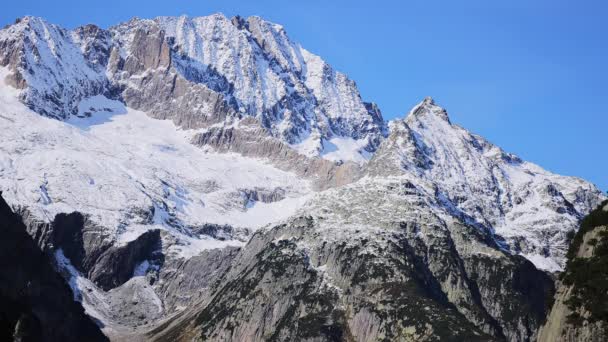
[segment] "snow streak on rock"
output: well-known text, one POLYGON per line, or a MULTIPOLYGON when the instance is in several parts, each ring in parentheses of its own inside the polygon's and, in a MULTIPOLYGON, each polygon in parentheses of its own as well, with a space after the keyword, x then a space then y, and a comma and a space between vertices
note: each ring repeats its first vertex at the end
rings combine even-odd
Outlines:
POLYGON ((318 330, 328 334, 349 333, 364 339, 404 332, 415 337, 458 333, 463 339, 493 337, 515 341, 533 338, 545 311, 544 296, 551 292, 550 279, 521 256, 542 270, 559 271, 563 266, 569 232, 575 230, 581 218, 606 197, 595 186, 578 178, 555 175, 504 150, 452 123, 446 111, 427 97, 404 118, 385 123, 376 105, 363 101, 354 82, 290 39, 283 27, 257 17, 229 19, 219 14, 202 17, 165 17, 131 20, 105 30, 91 24, 68 31, 38 18, 26 17, 0 31, 0 189, 9 204, 23 212, 31 233, 42 247, 52 249, 60 268, 89 313, 107 325, 106 332, 124 338, 137 335, 178 310, 187 312, 178 319, 192 323, 194 313, 206 316, 204 336, 224 341, 252 334, 282 336, 283 340, 306 337, 318 330), (79 240, 67 247, 52 239, 57 214, 73 213, 83 221, 66 223, 79 240), (267 311, 260 296, 276 298, 277 311, 267 311), (134 317, 121 314, 128 300, 136 301, 134 317), (403 291, 388 309, 381 299, 397 291, 403 291), (118 275, 111 268, 127 259, 130 269, 118 275), (510 297, 527 309, 512 313, 510 297), (219 308, 230 308, 232 316, 215 317, 219 308), (318 310, 313 320, 299 321, 309 310, 318 310), (404 313, 421 321, 400 321, 404 313), (260 290, 247 298, 240 295, 254 288, 260 290), (285 310, 299 300, 299 311, 285 310), (80 258, 99 267, 91 271, 80 258), (299 297, 288 291, 297 283, 299 297), (408 304, 421 302, 421 312, 408 304), (299 327, 285 331, 281 323, 299 327), (497 284, 496 278, 505 276, 505 283, 497 284), (245 322, 234 328, 232 321, 245 322), (521 290, 537 283, 531 291, 521 290), (369 306, 381 314, 366 311, 369 306))

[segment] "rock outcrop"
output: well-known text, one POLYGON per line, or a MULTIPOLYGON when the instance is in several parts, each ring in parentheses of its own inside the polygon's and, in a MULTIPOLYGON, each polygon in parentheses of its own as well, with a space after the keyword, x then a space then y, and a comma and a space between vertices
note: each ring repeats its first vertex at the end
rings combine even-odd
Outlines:
POLYGON ((0 340, 5 341, 108 341, 100 329, 91 318, 86 315, 81 305, 75 300, 70 288, 54 267, 54 259, 42 252, 27 231, 21 217, 13 212, 0 195, 0 232, 2 236, 0 240, 0 340))
MULTIPOLYGON (((404 118, 385 123, 376 105, 363 101, 354 82, 290 39, 283 27, 257 17, 229 19, 219 13, 201 18, 169 17, 130 20, 105 30, 91 24, 69 31, 35 17, 26 17, 0 31, 0 189, 22 220, 35 246, 54 262, 82 306, 112 340, 309 341, 428 340, 535 341, 554 294, 552 273, 564 269, 569 234, 605 196, 593 185, 581 179, 553 174, 510 153, 454 124, 445 110, 427 97, 404 118)), ((572 289, 557 294, 584 296, 584 290, 567 274, 564 279, 572 289)), ((578 311, 579 319, 590 320, 595 308, 578 311)), ((9 316, 22 314, 11 307, 9 316)))
POLYGON ((604 203, 583 220, 581 228, 575 235, 569 250, 568 263, 558 283, 555 301, 545 324, 539 334, 538 342, 553 342, 604 341, 608 339, 608 270, 606 266, 608 262, 608 201, 604 203))
POLYGON ((150 332, 148 336, 157 340, 255 341, 270 340, 360 341, 381 340, 421 341, 438 339, 532 341, 546 314, 553 291, 553 280, 525 259, 505 252, 494 242, 491 233, 457 220, 443 221, 441 213, 418 201, 418 195, 401 192, 399 183, 387 184, 368 182, 327 191, 302 211, 311 215, 298 217, 283 224, 255 234, 250 241, 235 257, 228 270, 211 285, 199 303, 170 322, 150 332), (381 203, 376 210, 367 207, 372 199, 386 198, 390 203, 381 203), (357 199, 346 206, 342 201, 346 196, 357 199))

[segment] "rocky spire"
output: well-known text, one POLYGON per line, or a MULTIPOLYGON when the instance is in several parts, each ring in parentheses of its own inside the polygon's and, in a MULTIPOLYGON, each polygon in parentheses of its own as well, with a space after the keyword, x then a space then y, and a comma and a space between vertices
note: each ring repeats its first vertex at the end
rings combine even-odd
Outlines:
POLYGON ((446 110, 436 104, 433 98, 429 97, 425 97, 424 100, 414 107, 405 118, 409 121, 418 119, 422 117, 431 115, 445 121, 451 125, 450 119, 446 110))

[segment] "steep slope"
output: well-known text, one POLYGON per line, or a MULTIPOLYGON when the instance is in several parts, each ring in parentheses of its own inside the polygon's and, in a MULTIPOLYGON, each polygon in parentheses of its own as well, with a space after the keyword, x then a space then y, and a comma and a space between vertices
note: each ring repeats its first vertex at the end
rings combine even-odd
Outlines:
POLYGON ((0 194, 0 231, 2 235, 0 242, 0 340, 5 341, 108 341, 99 328, 85 313, 81 305, 75 301, 70 289, 59 274, 55 271, 53 259, 42 253, 27 231, 21 217, 13 212, 0 194))
POLYGON ((104 332, 116 340, 199 338, 218 340, 261 339, 291 340, 438 339, 455 335, 459 339, 524 341, 535 339, 552 293, 552 281, 542 270, 557 271, 563 267, 568 233, 605 197, 592 185, 580 179, 555 175, 505 152, 481 138, 451 123, 446 111, 427 98, 404 118, 385 123, 375 105, 363 102, 354 83, 290 39, 281 26, 255 17, 230 19, 220 14, 203 17, 166 17, 131 20, 106 30, 90 24, 68 32, 39 18, 26 17, 0 31, 0 186, 9 204, 24 218, 25 227, 39 247, 52 256, 88 314, 104 324, 104 332))
POLYGON ((158 118, 170 118, 181 128, 199 128, 223 122, 228 116, 236 120, 243 115, 256 117, 269 134, 308 156, 328 155, 329 159, 353 159, 360 162, 377 147, 385 131, 384 123, 377 107, 363 102, 354 83, 343 74, 335 71, 320 58, 305 50, 289 39, 283 28, 257 17, 229 19, 219 13, 208 17, 188 18, 161 17, 153 20, 134 19, 105 31, 90 24, 70 32, 35 17, 26 17, 0 32, 0 66, 7 66, 11 72, 8 76, 9 83, 25 90, 20 95, 24 103, 37 112, 52 117, 65 119, 71 114, 78 114, 78 101, 97 94, 114 99, 122 98, 128 106, 145 111, 158 118), (346 153, 334 153, 341 147, 347 147, 346 153))
POLYGON ((604 202, 584 219, 581 225, 581 229, 576 233, 568 252, 568 262, 564 272, 561 276, 553 306, 545 324, 539 334, 538 342, 553 341, 605 341, 608 337, 608 299, 607 295, 608 283, 608 270, 606 266, 608 262, 608 202, 604 202))
POLYGON ((563 266, 568 243, 567 233, 575 230, 583 216, 594 208, 603 197, 602 193, 592 184, 577 178, 556 175, 506 152, 485 140, 451 123, 446 111, 427 98, 413 109, 405 119, 391 122, 390 134, 367 166, 366 173, 373 177, 404 177, 438 199, 442 206, 451 211, 453 215, 460 216, 493 232, 506 248, 531 260, 537 267, 551 271, 559 271, 563 266))
POLYGON ((77 107, 80 101, 86 97, 102 93, 107 86, 107 81, 102 71, 94 68, 86 59, 69 31, 48 23, 40 18, 24 17, 15 23, 0 31, 0 66, 5 66, 12 72, 2 77, 11 85, 22 90, 19 96, 21 100, 37 112, 50 117, 64 119, 77 112, 77 107))
POLYGON ((181 317, 151 332, 149 336, 159 340, 257 341, 262 340, 369 341, 489 340, 532 341, 544 317, 553 291, 553 280, 522 257, 511 255, 500 248, 490 234, 453 217, 406 180, 381 180, 363 179, 353 184, 319 193, 300 211, 301 215, 273 228, 256 233, 235 259, 230 269, 213 286, 209 296, 181 317))
MULTIPOLYGON (((162 17, 155 20, 171 41, 176 66, 188 79, 203 83, 223 94, 224 98, 232 98, 237 111, 255 116, 276 136, 281 136, 288 144, 295 144, 300 151, 308 155, 318 155, 332 139, 343 139, 364 140, 361 147, 373 151, 381 139, 384 124, 378 110, 363 102, 354 83, 343 74, 335 71, 319 57, 309 52, 290 40, 282 26, 265 21, 258 17, 228 19, 219 13, 208 17, 190 18, 185 17, 173 18, 162 17), (217 73, 221 80, 205 75, 209 70, 217 73)), ((120 25, 114 30, 122 30, 120 25)))

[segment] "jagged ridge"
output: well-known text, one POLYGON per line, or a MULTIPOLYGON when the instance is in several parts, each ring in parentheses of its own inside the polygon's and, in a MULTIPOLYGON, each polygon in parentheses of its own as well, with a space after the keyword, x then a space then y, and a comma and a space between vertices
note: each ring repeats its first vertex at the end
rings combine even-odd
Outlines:
POLYGON ((104 321, 106 332, 122 337, 140 335, 166 316, 189 308, 175 323, 179 329, 160 329, 157 333, 239 340, 253 329, 242 321, 267 323, 257 333, 284 340, 296 338, 431 338, 453 332, 466 339, 532 340, 545 312, 544 297, 552 291, 548 277, 516 254, 522 254, 540 268, 552 271, 562 268, 569 230, 574 230, 580 218, 604 197, 593 185, 579 179, 555 175, 506 152, 451 122, 447 112, 427 97, 405 117, 385 124, 376 106, 362 101, 354 83, 288 38, 283 28, 256 17, 229 19, 220 14, 200 18, 162 17, 151 20, 134 19, 106 30, 90 25, 67 31, 30 16, 0 31, 0 75, 9 86, 0 85, 0 120, 11 128, 1 132, 0 183, 13 205, 28 208, 36 225, 46 226, 64 213, 78 211, 88 220, 80 235, 93 227, 104 239, 90 239, 91 249, 107 251, 98 267, 82 267, 98 258, 72 251, 64 238, 40 243, 56 252, 54 256, 82 296, 89 313, 104 321), (259 290, 278 300, 273 310, 238 316, 257 307, 259 290), (123 316, 125 295, 144 298, 123 316), (408 309, 408 302, 428 303, 428 312, 408 309), (345 260, 360 266, 356 278, 344 268, 345 260), (247 288, 241 288, 239 280, 244 270, 251 272, 247 288), (295 297, 288 294, 295 279, 304 283, 295 297), (284 283, 285 287, 266 288, 268 278, 284 283), (275 228, 260 231, 245 245, 253 231, 267 224, 275 228), (397 304, 387 309, 383 296, 393 296, 397 304), (25 109, 15 97, 39 114, 64 121, 50 120, 25 109), (349 305, 344 312, 320 304, 349 305), (230 308, 230 314, 216 314, 218 308, 230 308), (370 300, 353 299, 352 292, 370 300), (128 265, 118 272, 116 263, 128 265))

